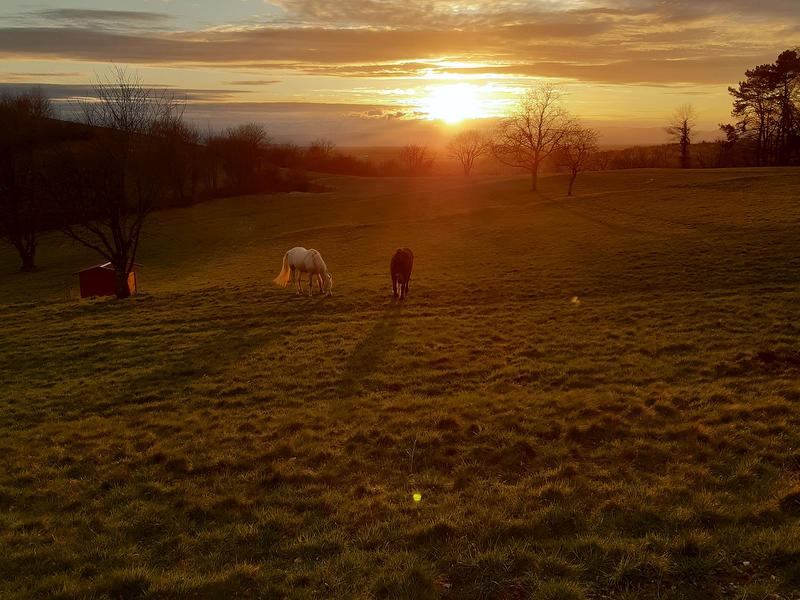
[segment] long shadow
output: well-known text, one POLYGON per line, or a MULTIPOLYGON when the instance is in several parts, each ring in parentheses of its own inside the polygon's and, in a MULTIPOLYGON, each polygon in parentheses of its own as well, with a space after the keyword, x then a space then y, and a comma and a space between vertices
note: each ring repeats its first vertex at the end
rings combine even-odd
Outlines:
POLYGON ((384 356, 390 348, 396 334, 399 321, 402 311, 402 303, 397 301, 391 301, 384 309, 368 334, 361 340, 348 358, 342 376, 336 383, 334 394, 337 399, 345 399, 357 396, 365 379, 379 369, 384 356))

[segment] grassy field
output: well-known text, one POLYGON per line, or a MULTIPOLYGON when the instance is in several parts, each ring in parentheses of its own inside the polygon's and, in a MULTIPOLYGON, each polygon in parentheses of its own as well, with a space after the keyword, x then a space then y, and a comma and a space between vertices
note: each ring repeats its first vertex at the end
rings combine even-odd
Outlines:
POLYGON ((0 598, 799 598, 800 563, 800 170, 755 170, 613 172, 581 176, 573 199, 563 198, 563 178, 544 178, 539 195, 528 193, 526 178, 385 180, 323 179, 332 192, 221 200, 152 216, 141 250, 140 296, 125 301, 76 299, 74 271, 98 260, 55 235, 42 242, 37 273, 19 275, 12 251, 0 253, 0 598), (334 274, 334 297, 299 297, 272 284, 285 250, 296 245, 318 248, 334 274), (402 244, 417 255, 409 298, 401 304, 390 298, 389 257, 402 244))

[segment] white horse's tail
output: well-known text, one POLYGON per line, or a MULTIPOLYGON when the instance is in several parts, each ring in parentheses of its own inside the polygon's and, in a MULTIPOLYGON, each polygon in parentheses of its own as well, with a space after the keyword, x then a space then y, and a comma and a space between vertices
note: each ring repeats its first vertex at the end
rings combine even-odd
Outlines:
POLYGON ((288 262, 288 252, 283 256, 282 268, 278 276, 274 279, 274 283, 280 286, 285 288, 289 282, 290 276, 290 268, 288 262))

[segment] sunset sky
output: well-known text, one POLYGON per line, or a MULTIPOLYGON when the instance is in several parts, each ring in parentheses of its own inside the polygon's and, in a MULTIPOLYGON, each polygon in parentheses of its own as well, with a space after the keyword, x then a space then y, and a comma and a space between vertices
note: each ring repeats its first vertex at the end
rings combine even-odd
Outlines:
POLYGON ((730 99, 725 88, 741 79, 746 68, 774 60, 780 51, 800 45, 800 2, 796 0, 650 0, 480 1, 364 0, 328 2, 321 0, 238 0, 229 2, 174 0, 51 2, 4 0, 0 8, 0 90, 10 91, 38 83, 55 99, 83 96, 97 73, 107 73, 110 63, 131 66, 148 85, 173 87, 189 101, 187 116, 212 129, 253 119, 266 125, 276 138, 304 142, 322 135, 345 145, 396 145, 418 139, 429 143, 457 128, 483 124, 468 120, 498 117, 524 88, 540 80, 554 81, 564 90, 567 106, 587 123, 600 129, 606 144, 661 140, 663 123, 677 106, 690 102, 697 111, 700 129, 712 133, 718 123, 729 119, 730 99))

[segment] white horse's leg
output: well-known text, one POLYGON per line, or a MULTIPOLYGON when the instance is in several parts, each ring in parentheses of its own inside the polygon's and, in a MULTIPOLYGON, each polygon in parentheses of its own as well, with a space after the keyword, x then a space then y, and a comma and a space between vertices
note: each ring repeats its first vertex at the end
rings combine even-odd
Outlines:
POLYGON ((309 297, 313 296, 313 283, 314 275, 313 273, 309 273, 309 297))
POLYGON ((321 274, 317 272, 317 276, 316 276, 320 293, 323 293, 323 278, 321 274))
POLYGON ((302 287, 302 274, 301 272, 298 268, 295 272, 295 280, 296 290, 298 295, 302 295, 303 292, 302 287))

